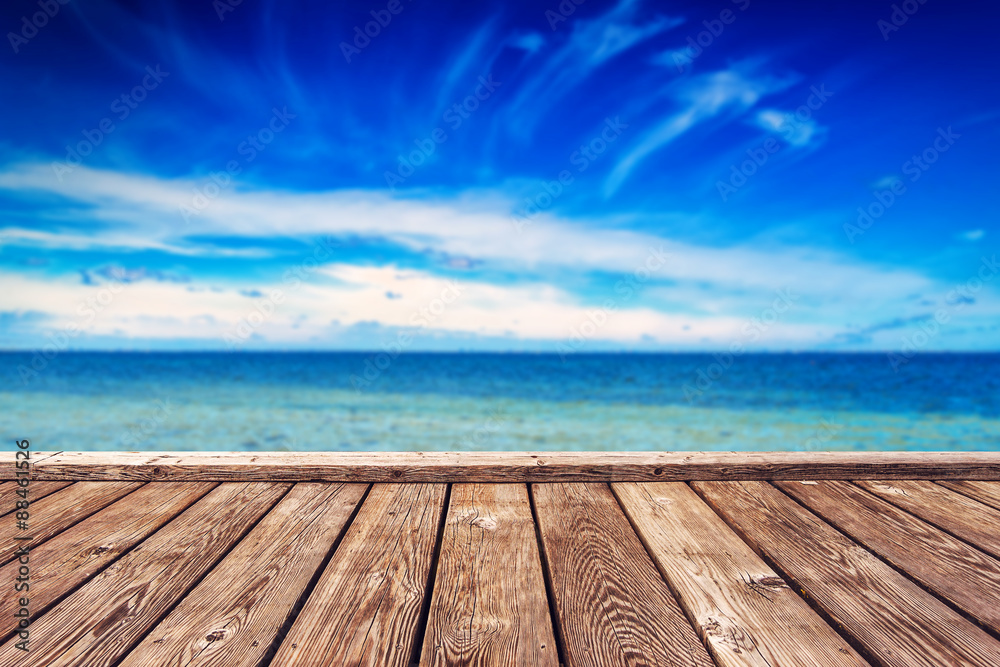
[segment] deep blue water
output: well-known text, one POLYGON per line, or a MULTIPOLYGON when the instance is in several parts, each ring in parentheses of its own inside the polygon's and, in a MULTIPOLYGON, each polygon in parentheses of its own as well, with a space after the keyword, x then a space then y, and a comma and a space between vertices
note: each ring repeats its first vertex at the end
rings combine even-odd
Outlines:
POLYGON ((710 354, 608 354, 574 355, 409 353, 397 357, 360 353, 63 353, 48 359, 29 353, 0 353, 0 372, 4 378, 2 427, 6 438, 32 437, 35 449, 251 450, 294 449, 984 449, 1000 449, 1000 354, 920 354, 894 369, 887 354, 755 354, 733 358, 710 354))

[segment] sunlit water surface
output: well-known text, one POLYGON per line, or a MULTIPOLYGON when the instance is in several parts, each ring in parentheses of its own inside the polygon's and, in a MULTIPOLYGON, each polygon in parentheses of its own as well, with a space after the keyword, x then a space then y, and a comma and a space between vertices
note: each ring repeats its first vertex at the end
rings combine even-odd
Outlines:
POLYGON ((1 353, 0 427, 7 440, 29 438, 35 450, 592 450, 1000 450, 1000 354, 919 354, 895 372, 885 354, 790 354, 746 355, 732 359, 705 354, 640 355, 406 354, 394 359, 361 353, 64 353, 42 362, 31 353, 1 353))

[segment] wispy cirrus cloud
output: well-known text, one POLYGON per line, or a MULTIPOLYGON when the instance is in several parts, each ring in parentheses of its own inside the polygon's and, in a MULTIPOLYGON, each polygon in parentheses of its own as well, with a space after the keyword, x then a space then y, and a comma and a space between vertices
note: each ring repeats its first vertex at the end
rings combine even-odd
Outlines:
POLYGON ((506 117, 518 119, 512 127, 529 137, 536 123, 558 101, 589 78, 599 67, 643 42, 684 23, 684 17, 658 15, 643 21, 638 18, 641 3, 636 0, 620 0, 616 5, 601 15, 588 19, 571 19, 568 25, 561 29, 568 31, 568 36, 557 35, 551 39, 557 45, 551 52, 541 49, 536 56, 540 61, 531 61, 530 74, 522 80, 515 95, 510 99, 504 112, 506 117))
POLYGON ((659 123, 649 130, 620 158, 604 182, 603 191, 606 197, 615 193, 641 161, 670 143, 699 124, 720 114, 726 112, 736 115, 752 107, 763 97, 786 89, 797 81, 798 77, 789 75, 781 77, 761 72, 759 61, 746 61, 730 69, 704 74, 678 84, 671 92, 670 96, 676 108, 659 123))
POLYGON ((825 129, 813 117, 802 120, 796 119, 792 113, 773 109, 766 109, 758 112, 755 119, 757 125, 768 132, 779 133, 783 140, 791 146, 798 148, 807 146, 825 133, 825 129))
POLYGON ((884 285, 893 291, 926 289, 927 279, 914 272, 870 266, 816 248, 788 246, 756 247, 750 245, 700 246, 645 232, 616 228, 597 219, 575 221, 544 213, 526 233, 518 233, 509 220, 515 201, 496 191, 465 192, 460 195, 394 196, 384 192, 355 190, 301 193, 237 188, 222 195, 186 226, 179 208, 189 202, 192 182, 181 179, 161 179, 83 168, 61 182, 53 178, 45 165, 17 165, 0 173, 0 189, 59 195, 69 207, 87 207, 90 217, 104 226, 75 242, 95 246, 148 247, 191 254, 217 252, 218 245, 198 246, 196 236, 211 235, 257 238, 300 237, 323 234, 377 236, 414 251, 440 253, 505 269, 528 272, 569 271, 576 273, 630 271, 648 254, 650 248, 659 248, 673 257, 659 275, 665 279, 743 288, 772 289, 802 281, 812 293, 833 296, 878 292, 884 285))
MULTIPOLYGON (((337 44, 370 18, 371 7, 314 6, 305 21, 295 3, 265 3, 261 12, 239 6, 220 23, 209 6, 167 0, 137 11, 106 3, 75 5, 45 29, 50 46, 0 72, 5 87, 26 92, 4 104, 0 198, 0 342, 8 329, 29 342, 76 307, 78 296, 109 285, 111 267, 126 270, 128 294, 103 315, 91 339, 112 346, 123 340, 208 341, 281 281, 282 272, 309 254, 317 238, 334 237, 339 244, 259 333, 262 345, 362 343, 398 325, 414 285, 462 277, 477 296, 426 330, 444 347, 553 341, 604 302, 652 250, 670 257, 590 343, 631 347, 638 331, 654 346, 725 345, 727 330, 758 314, 780 288, 802 295, 774 330, 776 346, 892 347, 898 330, 884 326, 932 309, 927 294, 944 294, 991 250, 997 216, 987 168, 996 158, 998 90, 981 87, 990 22, 907 26, 911 41, 867 44, 871 29, 845 14, 753 4, 724 34, 713 28, 716 13, 633 0, 579 5, 551 30, 542 6, 439 3, 405 9, 363 53, 347 64, 337 44), (81 142, 144 68, 158 63, 171 74, 160 91, 129 114, 61 183, 49 166, 81 142), (272 113, 286 105, 296 121, 188 222, 180 213, 272 113), (713 184, 760 152, 763 132, 778 136, 782 149, 739 196, 721 206, 713 184), (874 196, 902 185, 907 190, 861 245, 849 246, 840 231, 874 196), (915 180, 901 169, 942 122, 964 137, 960 147, 915 180), (383 171, 427 142, 435 126, 448 131, 414 176, 393 194, 384 189, 383 171), (456 132, 441 113, 466 98, 484 74, 503 84, 456 132), (782 120, 808 96, 800 82, 827 83, 837 102, 792 126, 782 120), (666 62, 679 34, 698 36, 703 29, 714 36, 693 70, 666 62), (509 216, 527 200, 538 203, 531 225, 518 234, 509 216), (629 127, 611 146, 598 137, 606 118, 618 118, 629 127), (920 46, 948 38, 957 48, 945 52, 920 46), (852 43, 850 55, 830 46, 852 43)), ((933 345, 992 346, 987 319, 1000 317, 993 284, 978 292, 933 345)), ((23 11, 0 8, 16 26, 23 11)))
MULTIPOLYGON (((279 314, 254 334, 260 343, 304 345, 331 343, 332 329, 370 324, 402 328, 414 306, 459 274, 469 288, 465 298, 427 329, 450 337, 481 337, 483 346, 498 341, 562 341, 608 297, 619 298, 623 280, 640 269, 651 253, 666 258, 642 287, 628 286, 630 296, 592 343, 722 346, 781 289, 794 291, 799 305, 763 343, 788 347, 813 346, 836 340, 838 319, 853 317, 881 318, 911 295, 940 287, 934 280, 918 272, 859 261, 808 246, 745 243, 725 246, 698 245, 651 233, 617 228, 603 219, 571 220, 547 213, 521 234, 509 222, 514 200, 495 190, 454 195, 393 196, 381 191, 285 192, 236 187, 220 196, 187 226, 178 210, 191 194, 191 183, 182 179, 161 179, 83 168, 62 181, 52 178, 46 165, 16 165, 0 173, 0 189, 26 197, 59 197, 67 207, 100 222, 90 234, 67 239, 59 235, 20 237, 20 242, 61 247, 152 250, 177 258, 228 256, 233 262, 268 258, 267 241, 277 238, 374 237, 398 247, 447 259, 439 268, 417 270, 362 258, 355 265, 332 256, 284 301, 279 314)), ((137 340, 212 338, 246 316, 248 295, 267 295, 282 284, 275 278, 237 274, 179 282, 180 274, 132 266, 126 293, 94 326, 93 337, 118 335, 137 340)), ((56 279, 7 274, 0 279, 17 298, 4 304, 4 310, 26 311, 44 302, 53 321, 69 317, 88 289, 99 289, 102 283, 67 276, 56 279)), ((110 264, 85 275, 107 278, 110 264)))
MULTIPOLYGON (((387 331, 414 329, 467 339, 474 337, 555 343, 569 339, 582 323, 591 321, 596 308, 559 287, 543 283, 497 285, 475 280, 459 280, 391 266, 369 267, 331 263, 321 270, 332 282, 303 284, 291 290, 280 282, 250 290, 229 286, 213 289, 197 289, 171 282, 142 281, 119 288, 95 317, 84 304, 95 303, 104 286, 63 278, 55 280, 0 272, 0 280, 11 289, 8 320, 17 313, 28 313, 32 303, 46 303, 46 311, 18 323, 27 330, 46 323, 55 331, 75 322, 82 338, 117 336, 124 339, 159 340, 184 339, 220 341, 277 289, 281 300, 263 309, 269 316, 255 331, 257 342, 284 345, 325 345, 346 328, 376 325, 387 331), (448 305, 428 316, 429 305, 449 290, 457 296, 448 305)), ((606 321, 593 341, 633 345, 641 343, 688 347, 709 343, 720 346, 736 335, 744 320, 728 314, 685 314, 660 311, 647 305, 623 303, 606 321)), ((777 328, 763 345, 794 346, 798 340, 833 334, 829 325, 788 322, 777 328)), ((388 340, 369 340, 370 348, 388 340)))

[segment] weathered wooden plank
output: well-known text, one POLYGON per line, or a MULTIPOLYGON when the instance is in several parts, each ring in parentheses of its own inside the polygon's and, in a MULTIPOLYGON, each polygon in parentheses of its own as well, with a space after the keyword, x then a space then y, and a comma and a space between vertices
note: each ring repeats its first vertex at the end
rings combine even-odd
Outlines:
POLYGON ((1000 631, 1000 562, 944 532, 848 482, 832 481, 805 486, 799 482, 776 482, 777 486, 801 501, 822 518, 925 585, 930 590, 961 608, 989 628, 1000 631))
POLYGON ((509 665, 559 665, 527 488, 518 484, 459 484, 452 488, 420 665, 469 665, 505 667, 509 665))
MULTIPOLYGON (((116 664, 174 603, 188 591, 256 521, 272 507, 288 488, 287 484, 236 483, 220 485, 156 533, 58 604, 31 626, 31 664, 53 666, 105 667, 116 664)), ((16 636, 0 648, 0 667, 23 665, 24 652, 15 648, 16 636)))
POLYGON ((868 666, 867 662, 817 614, 710 508, 685 483, 618 483, 612 488, 640 537, 720 667, 770 667, 806 664, 817 667, 868 666))
MULTIPOLYGON (((30 551, 31 582, 30 586, 31 618, 37 618, 58 599, 82 584, 124 553, 157 530, 217 485, 210 482, 158 482, 146 485, 110 505, 30 551)), ((0 609, 14 609, 22 595, 11 586, 0 588, 0 609)), ((0 615, 0 639, 5 639, 18 625, 11 614, 0 615)), ((0 569, 0 581, 14 581, 20 564, 15 560, 0 569)))
POLYGON ((697 665, 707 667, 713 663, 607 486, 603 484, 540 484, 532 487, 543 546, 555 601, 564 657, 568 666, 663 665, 697 665))
POLYGON ((306 665, 321 667, 333 665, 409 665, 413 655, 418 621, 425 597, 430 594, 427 587, 446 490, 444 485, 391 484, 374 486, 362 506, 274 657, 271 666, 306 665))
POLYGON ((985 667, 1000 664, 1000 644, 985 632, 810 512, 770 484, 763 482, 694 482, 693 486, 740 535, 785 573, 840 626, 884 665, 900 667, 954 665, 985 667))
POLYGON ((902 480, 890 482, 878 481, 858 481, 860 486, 899 507, 999 558, 1000 554, 1000 511, 994 508, 931 482, 902 480))
POLYGON ((4 516, 15 510, 17 501, 24 500, 18 493, 18 489, 27 488, 27 500, 32 503, 70 485, 72 481, 31 481, 27 487, 19 487, 16 482, 6 482, 0 483, 0 517, 4 516))
POLYGON ((941 480, 937 482, 953 491, 963 494, 977 501, 988 505, 996 509, 1000 509, 1000 483, 962 480, 956 481, 941 480))
POLYGON ((36 502, 31 502, 29 509, 28 530, 19 530, 16 512, 0 518, 0 564, 5 564, 11 560, 19 547, 26 545, 33 549, 58 533, 109 505, 142 486, 142 482, 80 482, 57 491, 36 502), (15 537, 32 537, 30 541, 18 542, 15 537))
POLYGON ((351 484, 300 483, 296 485, 239 544, 166 618, 154 628, 122 663, 121 667, 169 667, 179 665, 187 667, 255 667, 262 662, 306 587, 341 532, 364 493, 367 485, 351 484))
MULTIPOLYGON (((33 469, 36 480, 138 480, 396 482, 455 483, 468 482, 673 481, 763 479, 957 479, 1000 480, 1000 452, 660 452, 271 452, 253 453, 231 452, 130 453, 122 452, 62 452, 37 461, 33 469)), ((13 461, 0 462, 0 479, 14 479, 13 461)))

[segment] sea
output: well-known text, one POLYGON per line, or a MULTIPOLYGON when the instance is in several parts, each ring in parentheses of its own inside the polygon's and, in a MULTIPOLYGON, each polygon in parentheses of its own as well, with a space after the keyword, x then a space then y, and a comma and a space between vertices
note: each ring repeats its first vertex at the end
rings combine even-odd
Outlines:
POLYGON ((1000 449, 1000 354, 917 354, 907 358, 880 353, 654 354, 403 353, 395 357, 383 352, 47 352, 0 352, 0 429, 7 441, 29 439, 33 450, 205 451, 662 450, 792 451, 857 450, 971 451, 1000 449))

